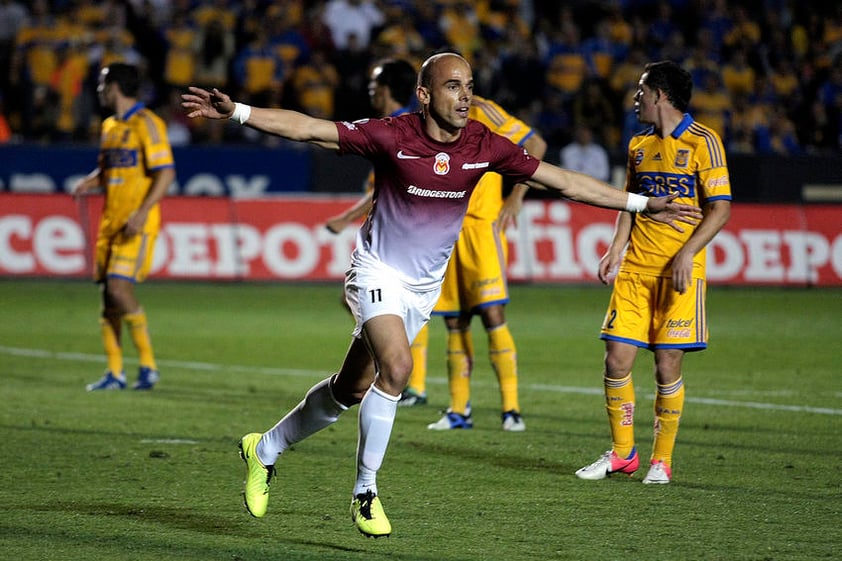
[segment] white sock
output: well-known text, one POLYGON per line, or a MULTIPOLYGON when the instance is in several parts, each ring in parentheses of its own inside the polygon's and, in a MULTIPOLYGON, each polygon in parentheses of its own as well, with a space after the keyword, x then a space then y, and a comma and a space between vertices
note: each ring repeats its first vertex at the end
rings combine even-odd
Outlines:
POLYGON ((333 397, 329 382, 330 377, 313 386, 307 393, 304 399, 271 429, 265 433, 256 448, 257 456, 264 465, 274 465, 279 455, 287 449, 290 445, 300 441, 336 422, 339 416, 347 407, 337 402, 333 397))
POLYGON ((376 473, 380 468, 385 455, 394 421, 400 396, 390 396, 372 385, 361 401, 359 412, 359 437, 357 451, 357 478, 353 492, 354 496, 365 493, 368 489, 377 495, 376 473))

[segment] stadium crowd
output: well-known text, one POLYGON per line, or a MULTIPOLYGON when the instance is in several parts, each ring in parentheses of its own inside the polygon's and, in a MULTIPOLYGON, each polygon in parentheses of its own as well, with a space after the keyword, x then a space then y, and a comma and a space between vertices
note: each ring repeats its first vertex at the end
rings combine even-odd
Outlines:
POLYGON ((252 105, 290 107, 324 119, 354 119, 370 115, 366 77, 373 62, 385 56, 401 57, 417 64, 436 49, 451 48, 460 51, 475 67, 476 93, 491 97, 540 132, 552 147, 569 144, 577 127, 588 126, 601 146, 620 153, 636 127, 632 96, 645 60, 673 59, 691 71, 696 86, 690 113, 719 132, 729 152, 747 154, 834 154, 842 150, 842 4, 815 0, 569 0, 239 0, 0 0, 0 142, 97 142, 99 119, 95 80, 102 66, 116 60, 142 65, 151 86, 141 97, 167 120, 173 145, 267 141, 249 130, 209 121, 187 122, 180 109, 179 96, 189 84, 217 87, 252 105))

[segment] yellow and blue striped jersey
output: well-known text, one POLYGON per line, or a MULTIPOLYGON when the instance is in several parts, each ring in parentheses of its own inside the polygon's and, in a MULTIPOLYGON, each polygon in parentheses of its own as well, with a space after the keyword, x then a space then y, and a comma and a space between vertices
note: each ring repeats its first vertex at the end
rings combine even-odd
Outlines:
MULTIPOLYGON (((474 95, 469 112, 469 118, 479 121, 488 127, 492 132, 505 137, 515 144, 521 146, 531 136, 535 134, 534 130, 524 122, 511 115, 493 101, 474 95)), ((480 184, 471 197, 465 220, 475 219, 492 221, 496 220, 502 207, 503 201, 502 191, 503 187, 502 177, 498 174, 492 172, 484 175, 480 180, 480 184)))
MULTIPOLYGON (((106 236, 114 235, 122 229, 131 213, 138 209, 147 195, 152 184, 151 171, 175 166, 165 122, 140 102, 122 116, 110 116, 103 122, 99 160, 101 179, 106 191, 106 197, 99 234, 106 236)), ((156 204, 149 213, 144 231, 148 233, 157 232, 160 225, 160 211, 156 204)))
MULTIPOLYGON (((731 200, 730 182, 725 153, 721 138, 714 130, 694 120, 689 114, 685 114, 681 122, 671 134, 661 138, 651 127, 635 136, 629 141, 626 191, 651 196, 660 196, 678 192, 677 202, 703 207, 706 203, 717 200, 731 200)), ((670 277, 672 259, 694 231, 693 226, 681 223, 684 233, 677 232, 669 226, 655 221, 643 214, 636 214, 630 240, 621 268, 623 270, 670 277)), ((694 277, 703 278, 705 274, 705 252, 703 248, 694 258, 694 277)))

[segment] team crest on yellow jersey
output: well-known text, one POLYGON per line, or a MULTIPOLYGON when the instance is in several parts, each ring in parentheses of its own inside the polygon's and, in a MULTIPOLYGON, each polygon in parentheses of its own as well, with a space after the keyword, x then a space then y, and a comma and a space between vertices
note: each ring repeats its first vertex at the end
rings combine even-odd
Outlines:
POLYGON ((685 149, 681 149, 677 151, 676 157, 674 163, 674 167, 679 168, 686 168, 689 162, 690 150, 685 149))
POLYGON ((435 162, 433 167, 433 171, 438 175, 445 175, 449 173, 450 169, 450 156, 445 153, 438 153, 435 157, 435 162))
POLYGON ((634 160, 636 166, 639 166, 642 162, 644 158, 644 150, 640 149, 636 151, 634 160))

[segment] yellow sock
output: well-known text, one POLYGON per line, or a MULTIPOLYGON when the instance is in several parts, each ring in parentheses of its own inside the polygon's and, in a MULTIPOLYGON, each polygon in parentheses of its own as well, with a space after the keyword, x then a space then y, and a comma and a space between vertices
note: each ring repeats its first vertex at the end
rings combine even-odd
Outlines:
POLYGON ((490 361, 497 376, 500 388, 502 408, 503 412, 514 410, 519 412, 516 346, 506 323, 492 329, 488 333, 488 340, 490 361))
POLYGON ((634 418, 635 398, 631 372, 626 377, 619 379, 604 378, 604 385, 606 404, 613 444, 613 450, 620 458, 627 458, 634 447, 634 418))
POLYGON ((424 394, 426 390, 427 358, 427 354, 429 335, 429 327, 426 323, 414 340, 411 345, 411 353, 413 361, 413 369, 410 375, 408 383, 408 387, 419 394, 424 394))
POLYGON ((140 366, 145 366, 153 369, 157 369, 148 330, 147 320, 145 312, 141 309, 136 312, 124 315, 124 319, 129 327, 131 337, 138 354, 138 358, 140 366))
POLYGON ((469 328, 463 331, 457 329, 448 331, 447 344, 447 360, 448 378, 451 401, 450 402, 450 409, 457 413, 464 414, 470 397, 470 380, 473 362, 473 345, 471 332, 469 328))
POLYGON ((117 376, 122 372, 123 366, 122 353, 120 343, 120 337, 113 325, 107 318, 101 317, 99 320, 102 340, 107 362, 107 369, 117 376))
POLYGON ((680 376, 677 381, 669 385, 663 386, 658 384, 654 407, 655 413, 654 444, 651 461, 663 461, 667 466, 671 466, 671 460, 679 425, 680 418, 682 414, 685 392, 683 380, 680 376))

